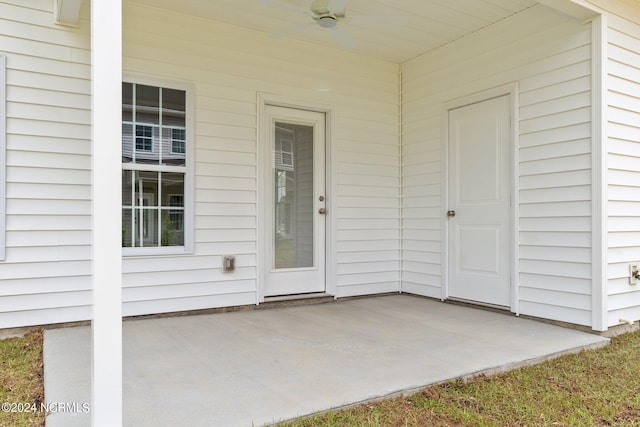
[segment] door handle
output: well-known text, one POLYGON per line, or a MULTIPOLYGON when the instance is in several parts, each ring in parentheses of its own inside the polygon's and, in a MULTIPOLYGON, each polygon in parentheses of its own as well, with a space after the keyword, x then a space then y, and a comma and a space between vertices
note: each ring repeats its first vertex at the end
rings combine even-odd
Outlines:
POLYGON ((322 215, 326 214, 326 209, 324 208, 319 208, 318 213, 320 214, 324 214, 322 215))
POLYGON ((455 210, 451 210, 447 211, 447 217, 455 217, 456 213, 455 210))

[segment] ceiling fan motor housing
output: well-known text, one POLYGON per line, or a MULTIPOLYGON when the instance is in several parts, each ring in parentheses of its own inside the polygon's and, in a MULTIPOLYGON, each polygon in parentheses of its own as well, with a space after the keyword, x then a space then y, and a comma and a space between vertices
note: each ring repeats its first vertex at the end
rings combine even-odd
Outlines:
POLYGON ((319 25, 324 28, 330 28, 334 27, 337 23, 337 19, 330 15, 326 15, 316 18, 316 19, 319 25))

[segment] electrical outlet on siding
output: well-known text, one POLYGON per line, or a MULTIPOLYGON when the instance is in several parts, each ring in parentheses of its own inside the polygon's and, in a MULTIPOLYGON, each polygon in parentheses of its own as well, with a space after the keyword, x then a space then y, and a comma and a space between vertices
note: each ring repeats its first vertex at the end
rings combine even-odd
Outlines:
POLYGON ((225 255, 224 257, 223 255, 222 270, 225 272, 231 272, 235 271, 236 263, 236 259, 234 255, 225 255))
POLYGON ((639 267, 640 263, 636 263, 638 264, 630 264, 629 267, 629 284, 631 285, 635 285, 639 283, 640 281, 640 274, 639 267))

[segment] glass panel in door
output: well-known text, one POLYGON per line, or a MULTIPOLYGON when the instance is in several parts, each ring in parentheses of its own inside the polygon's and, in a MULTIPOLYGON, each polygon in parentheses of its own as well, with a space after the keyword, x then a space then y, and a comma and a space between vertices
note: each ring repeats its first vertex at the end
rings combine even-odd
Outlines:
POLYGON ((273 269, 290 269, 314 267, 314 134, 314 126, 276 121, 273 128, 274 135, 272 156, 273 210, 273 269))

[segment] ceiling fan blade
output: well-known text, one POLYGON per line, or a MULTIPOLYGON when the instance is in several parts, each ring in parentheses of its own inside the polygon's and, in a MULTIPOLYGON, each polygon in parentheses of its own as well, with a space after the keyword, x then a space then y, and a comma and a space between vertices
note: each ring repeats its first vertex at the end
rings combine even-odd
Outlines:
POLYGON ((347 0, 330 0, 328 4, 327 5, 327 9, 332 12, 338 12, 343 11, 346 7, 347 0))
POLYGON ((409 17, 405 16, 382 16, 360 15, 354 16, 346 18, 351 22, 358 24, 368 25, 389 26, 404 26, 408 25, 409 17))
POLYGON ((306 9, 299 8, 283 3, 279 2, 275 0, 261 0, 262 3, 266 5, 275 7, 292 12, 300 14, 309 15, 309 11, 306 9))
POLYGON ((279 38, 298 32, 303 30, 309 27, 316 25, 316 23, 314 22, 310 22, 298 25, 297 25, 290 28, 281 32, 277 33, 271 35, 272 38, 279 38))
POLYGON ((350 35, 341 27, 338 25, 330 29, 332 35, 343 49, 347 49, 348 50, 353 49, 357 46, 350 35))

